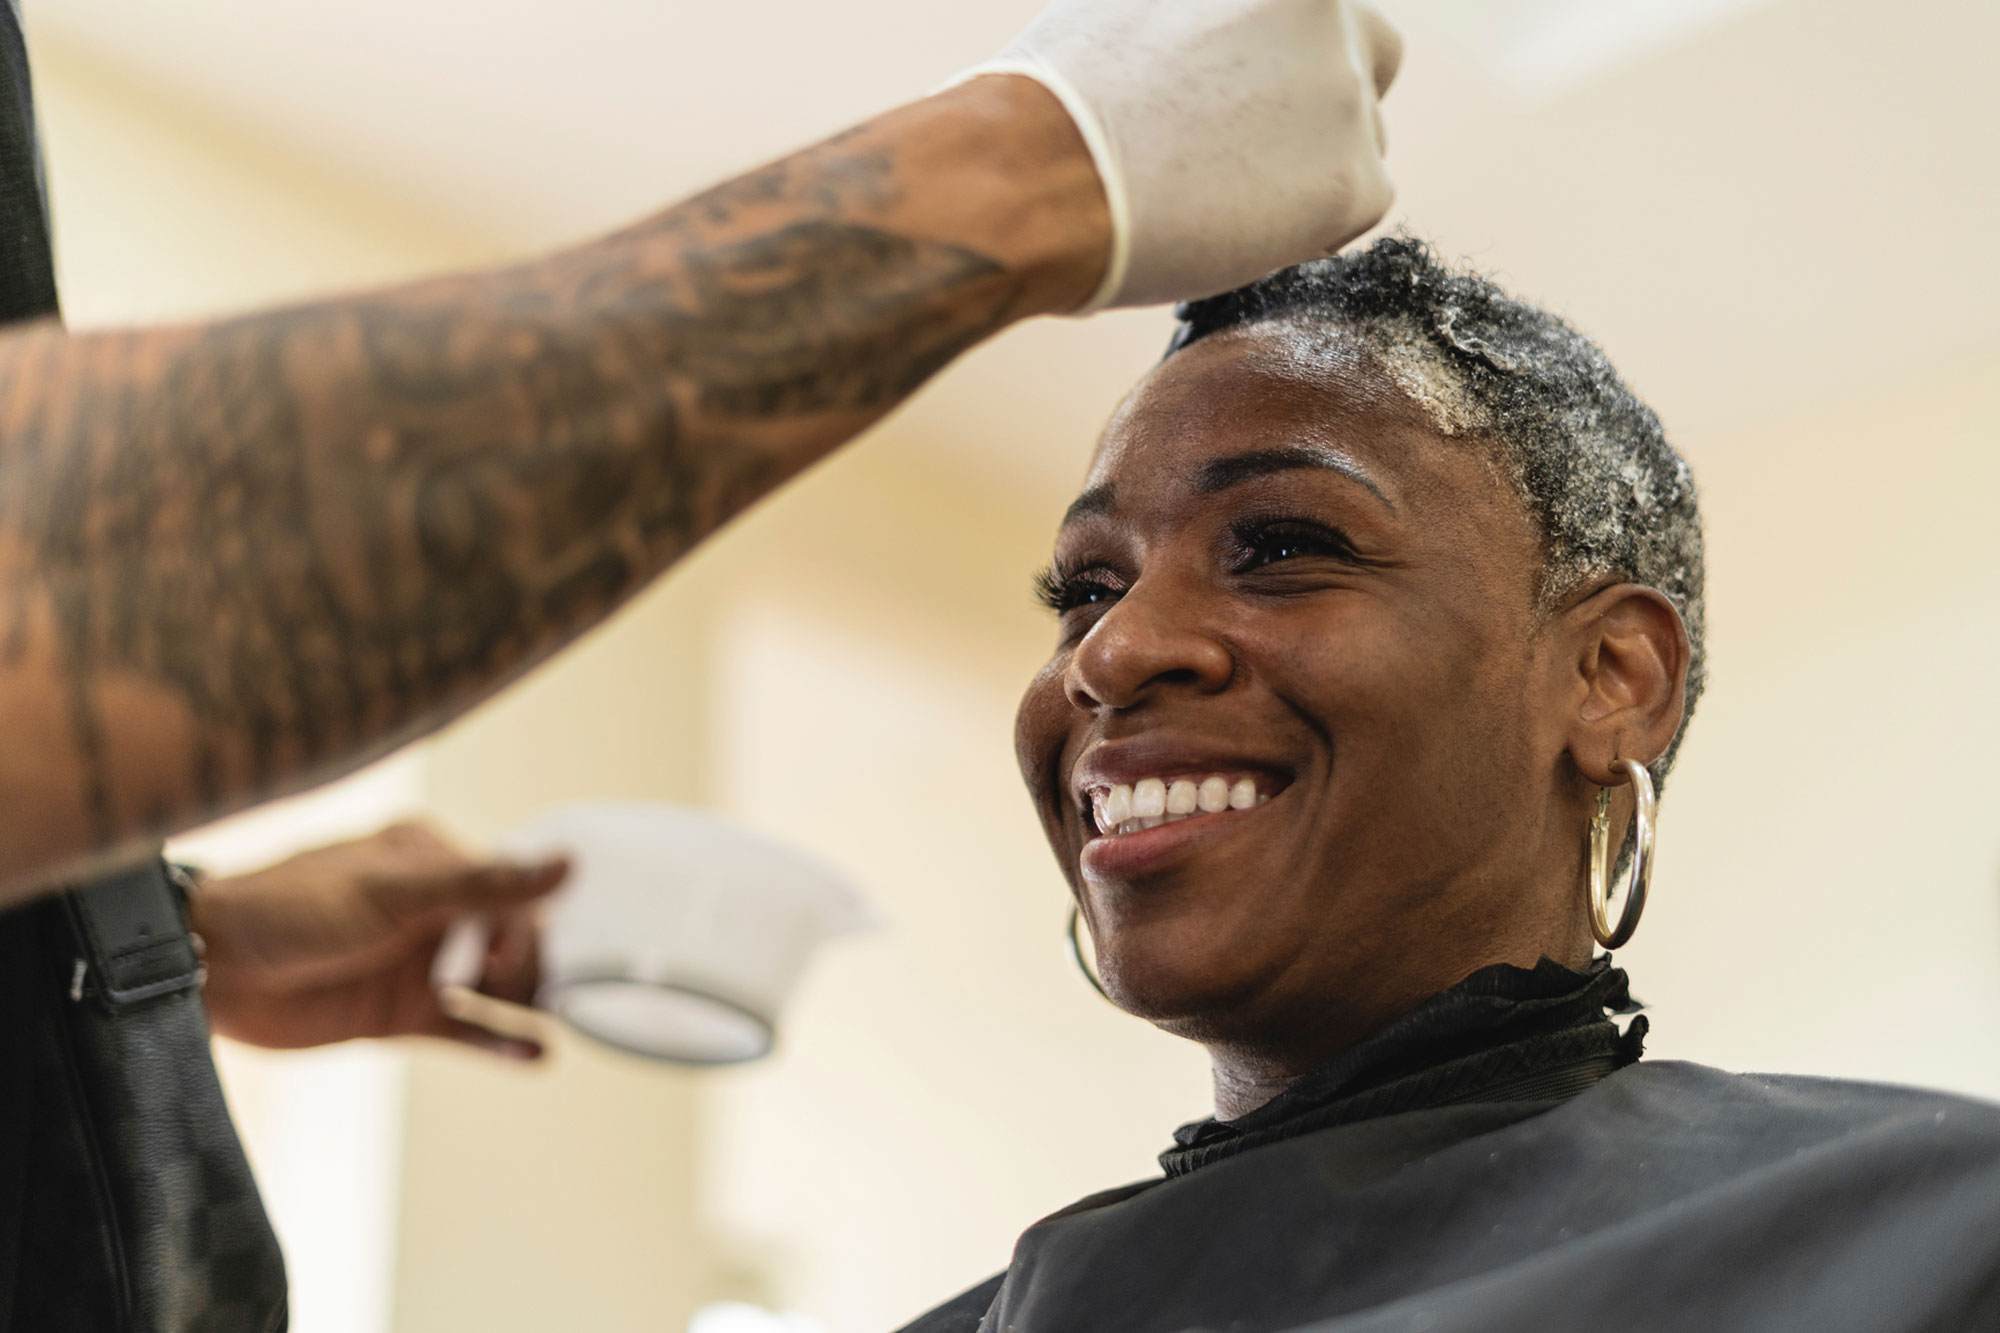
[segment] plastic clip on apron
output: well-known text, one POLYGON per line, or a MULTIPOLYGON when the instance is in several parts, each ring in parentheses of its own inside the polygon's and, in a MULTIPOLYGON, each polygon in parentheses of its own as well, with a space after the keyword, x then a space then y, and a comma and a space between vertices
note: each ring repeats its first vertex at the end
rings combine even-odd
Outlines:
MULTIPOLYGON (((281 1255, 227 1110, 212 1061, 199 962, 183 920, 181 898, 164 864, 155 859, 0 914, 0 1333, 273 1333, 286 1327, 286 1285, 281 1255)), ((0 322, 54 315, 56 298, 26 62, 17 15, 10 1, 0 7, 0 322)))

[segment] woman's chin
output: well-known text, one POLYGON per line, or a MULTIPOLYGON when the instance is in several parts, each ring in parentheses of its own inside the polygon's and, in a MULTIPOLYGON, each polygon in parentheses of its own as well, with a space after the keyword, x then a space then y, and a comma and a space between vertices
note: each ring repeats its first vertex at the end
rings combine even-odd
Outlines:
POLYGON ((1126 1012, 1182 1036, 1199 1037, 1224 1015, 1235 1010, 1261 990, 1259 970, 1245 967, 1241 954, 1225 957, 1190 957, 1186 951, 1116 946, 1099 952, 1100 975, 1113 1002, 1126 1012))

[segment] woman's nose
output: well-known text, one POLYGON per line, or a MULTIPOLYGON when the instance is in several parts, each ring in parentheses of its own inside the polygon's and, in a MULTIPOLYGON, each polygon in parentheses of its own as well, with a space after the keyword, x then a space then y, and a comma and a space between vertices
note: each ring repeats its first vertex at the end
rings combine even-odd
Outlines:
POLYGON ((1225 644, 1204 628, 1185 598, 1162 587, 1149 589, 1143 579, 1111 606, 1085 635, 1072 656, 1064 680, 1065 692, 1073 706, 1087 709, 1132 707, 1160 689, 1178 686, 1205 693, 1224 689, 1235 672, 1234 656, 1225 644))

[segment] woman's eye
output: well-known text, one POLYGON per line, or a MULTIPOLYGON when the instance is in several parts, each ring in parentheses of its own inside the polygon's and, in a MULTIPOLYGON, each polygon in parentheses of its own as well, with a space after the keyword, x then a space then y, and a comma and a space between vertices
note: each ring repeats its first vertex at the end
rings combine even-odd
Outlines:
POLYGON ((1122 595, 1123 589, 1107 570, 1092 569, 1070 572, 1055 567, 1038 574, 1036 581, 1036 598, 1059 615, 1084 607, 1109 603, 1122 595))
POLYGON ((1238 573, 1285 561, 1307 557, 1329 558, 1352 564, 1363 563, 1350 540, 1339 530, 1315 522, 1293 520, 1277 523, 1247 523, 1237 525, 1231 530, 1237 550, 1233 565, 1238 573))

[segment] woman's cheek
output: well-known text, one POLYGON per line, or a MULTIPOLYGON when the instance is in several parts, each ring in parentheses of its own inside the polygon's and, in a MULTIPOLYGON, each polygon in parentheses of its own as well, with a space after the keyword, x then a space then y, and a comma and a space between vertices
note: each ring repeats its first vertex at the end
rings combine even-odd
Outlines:
POLYGON ((1060 770, 1062 751, 1067 740, 1074 710, 1070 707, 1062 685, 1068 655, 1060 652, 1038 672, 1029 684, 1018 707, 1015 725, 1015 746, 1018 766, 1030 795, 1044 808, 1059 793, 1062 777, 1060 770))

